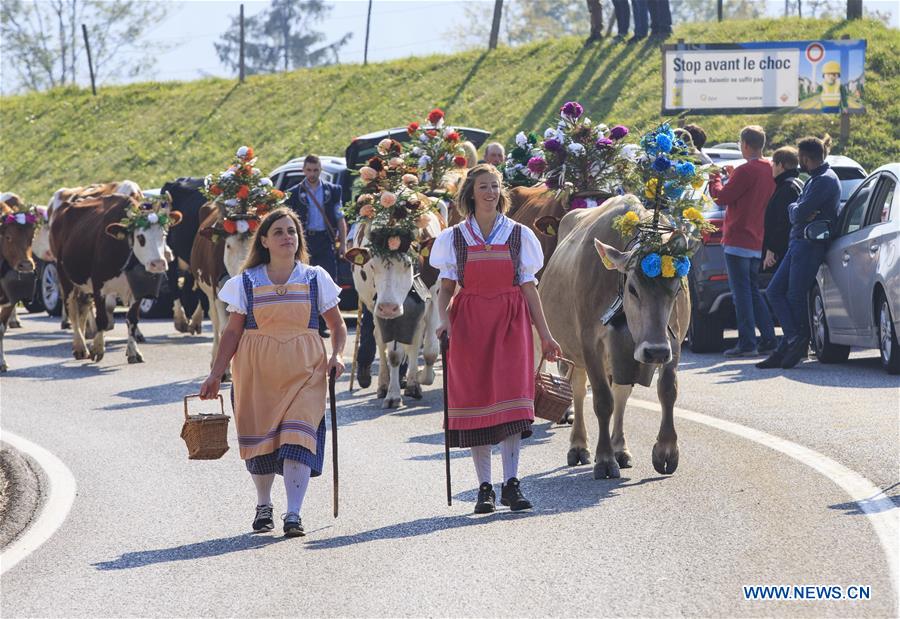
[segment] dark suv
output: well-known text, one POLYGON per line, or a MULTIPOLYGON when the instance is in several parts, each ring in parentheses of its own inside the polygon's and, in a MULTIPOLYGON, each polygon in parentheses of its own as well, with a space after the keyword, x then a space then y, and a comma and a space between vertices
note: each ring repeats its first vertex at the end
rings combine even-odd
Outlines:
MULTIPOLYGON (((719 229, 716 233, 704 235, 702 245, 691 260, 693 265, 688 277, 692 307, 688 341, 691 351, 700 353, 721 352, 724 347, 724 330, 737 328, 722 244, 722 228, 726 207, 718 207, 708 195, 708 189, 705 184, 698 192, 702 198, 704 216, 719 229)), ((853 191, 866 177, 866 171, 854 160, 840 156, 829 156, 827 160, 839 178, 842 186, 841 206, 853 191)), ((759 277, 760 289, 765 290, 773 273, 762 272, 759 277)), ((742 159, 726 161, 736 167, 746 162, 742 159)))

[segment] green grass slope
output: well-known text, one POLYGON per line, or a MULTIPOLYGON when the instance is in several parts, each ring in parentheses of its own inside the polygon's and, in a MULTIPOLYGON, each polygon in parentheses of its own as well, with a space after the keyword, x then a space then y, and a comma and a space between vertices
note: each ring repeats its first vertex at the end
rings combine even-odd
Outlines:
MULTIPOLYGON (((506 145, 521 128, 543 130, 566 100, 579 99, 592 119, 643 130, 660 120, 661 54, 656 44, 629 46, 607 42, 585 48, 578 39, 566 38, 514 48, 406 59, 369 66, 346 65, 249 78, 245 84, 223 79, 103 87, 96 98, 87 90, 67 89, 0 99, 0 188, 41 204, 60 186, 129 178, 148 188, 180 175, 204 175, 222 167, 241 143, 255 147, 263 170, 269 170, 291 157, 311 152, 341 155, 353 136, 422 119, 433 106, 443 107, 451 124, 485 128, 506 145)), ((691 24, 678 27, 674 37, 696 42, 838 38, 844 34, 869 40, 866 75, 867 115, 852 117, 850 140, 840 143, 838 115, 695 116, 688 119, 704 125, 712 141, 733 141, 744 124, 757 123, 765 127, 773 147, 792 142, 803 135, 830 133, 836 140, 834 153, 851 155, 869 169, 900 156, 900 33, 874 21, 834 22, 815 20, 782 19, 691 24)))

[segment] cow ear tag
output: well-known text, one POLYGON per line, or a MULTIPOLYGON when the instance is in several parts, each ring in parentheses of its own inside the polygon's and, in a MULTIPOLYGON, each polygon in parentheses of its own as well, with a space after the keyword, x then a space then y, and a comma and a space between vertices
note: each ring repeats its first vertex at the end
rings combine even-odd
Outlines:
POLYGON ((430 254, 430 248, 428 247, 423 247, 420 252, 421 257, 428 257, 430 254))
POLYGON ((558 218, 551 216, 544 216, 535 221, 534 224, 535 229, 544 234, 552 237, 557 235, 557 226, 559 221, 558 218))

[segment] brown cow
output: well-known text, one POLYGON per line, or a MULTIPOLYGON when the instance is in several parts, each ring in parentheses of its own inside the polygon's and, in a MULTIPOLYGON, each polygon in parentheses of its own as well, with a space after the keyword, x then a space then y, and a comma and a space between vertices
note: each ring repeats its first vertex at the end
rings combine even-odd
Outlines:
MULTIPOLYGON (((131 207, 138 205, 137 200, 127 196, 113 194, 65 203, 56 208, 51 221, 51 245, 56 256, 63 296, 67 301, 73 329, 73 354, 76 359, 90 358, 99 362, 105 354, 104 332, 110 323, 105 309, 107 296, 116 295, 129 305, 126 321, 128 326, 128 342, 126 354, 129 363, 140 363, 144 360, 137 346, 137 326, 139 318, 139 299, 135 299, 125 272, 142 269, 151 274, 165 273, 167 267, 165 238, 167 228, 155 222, 146 227, 129 230, 121 222, 131 207), (89 355, 84 339, 84 331, 91 296, 95 303, 97 328, 89 355)), ((164 207, 158 211, 169 216, 169 226, 180 223, 181 215, 164 207)))
POLYGON ((15 212, 22 204, 20 199, 13 194, 4 194, 0 206, 0 372, 6 372, 7 368, 3 348, 3 338, 11 318, 14 314, 16 305, 21 300, 31 298, 35 282, 35 264, 32 258, 32 244, 35 228, 35 224, 26 220, 24 216, 16 217, 15 212))
MULTIPOLYGON (((252 246, 252 235, 248 232, 228 234, 224 230, 225 211, 223 206, 208 201, 199 211, 200 226, 193 245, 190 258, 190 269, 197 286, 207 295, 209 302, 209 314, 213 327, 213 347, 211 359, 211 366, 216 357, 221 333, 228 321, 225 303, 218 299, 217 293, 226 278, 237 275, 252 246)), ((224 379, 229 380, 230 373, 226 372, 224 379)))

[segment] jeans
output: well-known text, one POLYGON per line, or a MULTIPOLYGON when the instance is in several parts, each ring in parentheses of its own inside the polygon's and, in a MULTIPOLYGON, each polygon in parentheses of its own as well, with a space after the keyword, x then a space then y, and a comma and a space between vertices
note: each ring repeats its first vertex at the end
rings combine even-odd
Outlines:
POLYGON ((650 28, 652 33, 666 35, 671 34, 671 29, 672 23, 669 0, 647 0, 650 18, 650 28))
POLYGON ((725 261, 734 305, 739 336, 738 346, 741 350, 748 351, 756 349, 755 329, 759 328, 761 344, 770 345, 776 342, 774 326, 768 307, 759 290, 758 277, 761 260, 757 258, 748 258, 725 253, 725 261))
POLYGON ((617 35, 624 38, 628 33, 630 21, 630 11, 629 0, 613 0, 613 4, 615 12, 615 16, 617 25, 617 35))
POLYGON ((634 36, 638 38, 646 37, 648 33, 649 23, 649 13, 647 3, 648 0, 631 0, 632 10, 634 22, 634 36))
POLYGON ((826 248, 824 244, 803 239, 791 239, 787 252, 767 288, 767 295, 782 328, 784 334, 778 349, 782 353, 796 343, 809 340, 810 336, 808 312, 808 295, 815 282, 818 269, 824 259, 826 248))
POLYGON ((309 254, 310 262, 311 266, 320 266, 324 268, 336 283, 337 279, 337 262, 336 249, 327 231, 307 231, 306 235, 307 243, 307 250, 309 254))

